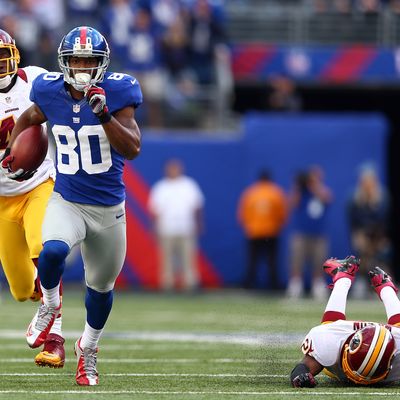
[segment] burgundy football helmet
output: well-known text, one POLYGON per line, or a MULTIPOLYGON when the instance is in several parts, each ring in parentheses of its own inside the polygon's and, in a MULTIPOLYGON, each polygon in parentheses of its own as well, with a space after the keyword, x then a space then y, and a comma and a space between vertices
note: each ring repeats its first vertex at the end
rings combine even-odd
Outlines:
POLYGON ((377 324, 371 324, 355 332, 345 344, 342 355, 342 367, 345 374, 349 380, 357 384, 364 385, 369 385, 374 384, 386 378, 391 368, 391 362, 396 348, 393 336, 387 327, 377 324))
POLYGON ((14 76, 17 71, 20 60, 20 55, 15 43, 14 39, 5 31, 0 29, 0 49, 9 49, 9 56, 7 57, 0 58, 0 62, 5 62, 5 68, 0 68, 0 81, 7 76, 9 81, 12 76, 14 76))

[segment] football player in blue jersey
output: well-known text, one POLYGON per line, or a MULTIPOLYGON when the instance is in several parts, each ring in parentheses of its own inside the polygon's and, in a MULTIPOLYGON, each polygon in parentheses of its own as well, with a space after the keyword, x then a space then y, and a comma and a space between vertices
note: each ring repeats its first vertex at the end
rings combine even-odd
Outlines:
POLYGON ((85 270, 86 293, 85 304, 87 313, 85 327, 82 335, 75 344, 75 352, 78 360, 76 382, 80 385, 98 385, 96 359, 98 343, 112 307, 114 283, 122 268, 126 251, 125 189, 122 179, 124 159, 134 159, 140 153, 141 137, 139 128, 134 118, 136 109, 142 102, 142 93, 138 82, 134 77, 120 73, 106 72, 109 62, 109 47, 104 37, 96 30, 90 27, 81 26, 72 30, 62 39, 58 52, 59 65, 63 73, 44 73, 34 81, 30 96, 34 104, 20 116, 12 133, 10 145, 26 127, 49 121, 55 138, 56 146, 56 181, 54 190, 47 207, 42 229, 43 249, 40 254, 38 267, 43 295, 43 301, 28 328, 27 341, 32 348, 42 344, 61 309, 61 301, 58 289, 65 265, 65 259, 75 245, 80 244, 85 270))

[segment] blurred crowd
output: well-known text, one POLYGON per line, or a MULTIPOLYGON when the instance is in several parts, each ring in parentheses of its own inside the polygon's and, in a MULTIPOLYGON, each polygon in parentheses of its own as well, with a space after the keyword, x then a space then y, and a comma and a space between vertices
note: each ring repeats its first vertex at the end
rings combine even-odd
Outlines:
POLYGON ((400 0, 229 0, 229 5, 236 7, 247 8, 251 6, 259 7, 264 6, 266 12, 269 7, 272 10, 276 10, 276 7, 280 7, 284 8, 291 7, 300 7, 307 11, 322 13, 327 12, 350 13, 354 12, 365 13, 378 13, 387 10, 392 11, 396 13, 400 12, 400 0))
POLYGON ((236 7, 248 8, 251 5, 258 7, 264 6, 264 11, 269 11, 276 12, 278 8, 285 8, 292 7, 299 8, 308 13, 330 13, 349 14, 353 13, 368 14, 380 13, 386 11, 390 11, 397 14, 400 13, 400 0, 230 0, 230 3, 236 7))
POLYGON ((313 11, 317 13, 325 13, 332 12, 342 14, 360 13, 361 14, 376 14, 388 10, 397 14, 400 13, 400 0, 305 0, 305 4, 313 11))
POLYGON ((207 107, 214 112, 214 117, 222 119, 232 90, 232 80, 230 68, 230 56, 225 29, 225 11, 221 0, 14 0, 0 0, 0 26, 14 37, 21 53, 22 65, 38 65, 50 70, 58 70, 56 51, 63 35, 75 26, 84 25, 92 26, 101 31, 108 40, 111 50, 111 71, 126 72, 135 76, 140 82, 146 101, 139 118, 143 124, 154 127, 183 125, 207 127, 207 117, 199 118, 199 112, 207 107))

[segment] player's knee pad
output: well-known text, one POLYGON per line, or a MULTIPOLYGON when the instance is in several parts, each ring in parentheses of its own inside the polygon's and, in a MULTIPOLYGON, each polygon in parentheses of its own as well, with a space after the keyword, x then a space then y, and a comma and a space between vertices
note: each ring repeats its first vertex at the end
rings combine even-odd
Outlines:
POLYGON ((68 245, 62 241, 53 240, 45 242, 42 251, 40 255, 40 259, 44 260, 50 264, 54 265, 62 263, 68 255, 70 250, 68 245))
POLYGON ((58 273, 62 274, 63 268, 64 270, 65 259, 69 253, 70 250, 68 245, 62 241, 53 240, 45 242, 45 243, 39 257, 39 263, 38 268, 40 277, 43 282, 42 276, 50 271, 57 274, 58 273))

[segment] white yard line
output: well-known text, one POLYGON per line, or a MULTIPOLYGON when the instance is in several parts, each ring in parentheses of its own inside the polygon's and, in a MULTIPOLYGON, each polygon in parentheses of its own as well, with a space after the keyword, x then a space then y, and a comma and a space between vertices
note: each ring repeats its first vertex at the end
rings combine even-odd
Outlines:
MULTIPOLYGON (((212 359, 208 358, 99 358, 98 363, 107 363, 111 364, 116 363, 127 364, 144 363, 142 364, 150 363, 148 364, 155 363, 187 364, 204 363, 225 364, 236 363, 263 363, 261 364, 270 363, 276 363, 276 360, 272 360, 252 358, 242 359, 244 358, 216 358, 212 359)), ((0 363, 32 363, 32 358, 0 358, 0 363)), ((299 360, 294 359, 290 360, 286 359, 283 363, 293 363, 299 360)), ((76 358, 66 358, 65 362, 76 362, 76 358)))
MULTIPOLYGON (((292 345, 296 345, 300 346, 305 334, 297 334, 293 333, 285 334, 264 334, 251 332, 247 333, 234 333, 230 334, 224 333, 209 333, 187 332, 151 332, 147 331, 137 332, 133 331, 119 332, 106 332, 103 333, 103 338, 122 340, 157 341, 176 342, 218 343, 236 344, 262 346, 272 345, 275 347, 292 345)), ((26 332, 13 330, 0 330, 0 339, 13 339, 24 338, 26 332)), ((63 334, 66 339, 76 339, 81 335, 81 331, 64 331, 63 334)))
MULTIPOLYGON (((217 346, 221 346, 221 343, 204 343, 198 342, 194 343, 190 342, 160 342, 138 343, 132 344, 124 342, 120 344, 115 344, 101 343, 101 349, 102 353, 105 351, 134 351, 138 350, 153 351, 170 351, 171 349, 184 350, 207 350, 205 351, 215 350, 217 346)), ((27 350, 29 348, 23 337, 22 340, 18 339, 19 343, 2 343, 0 348, 7 350, 27 350)), ((225 344, 228 346, 231 344, 225 344)))
MULTIPOLYGON (((108 394, 112 395, 121 394, 129 394, 168 395, 215 395, 258 396, 274 396, 278 395, 299 397, 300 396, 305 396, 309 397, 316 396, 327 396, 338 395, 338 392, 332 391, 315 391, 304 389, 303 390, 281 391, 270 391, 266 392, 250 391, 170 391, 130 390, 112 390, 108 391, 100 390, 92 390, 88 391, 82 390, 52 390, 48 391, 44 390, 0 390, 0 394, 84 394, 86 395, 91 394, 95 395, 100 394, 108 394)), ((400 392, 368 392, 363 390, 363 391, 340 392, 340 396, 354 396, 354 395, 379 397, 386 396, 400 396, 400 392)))

